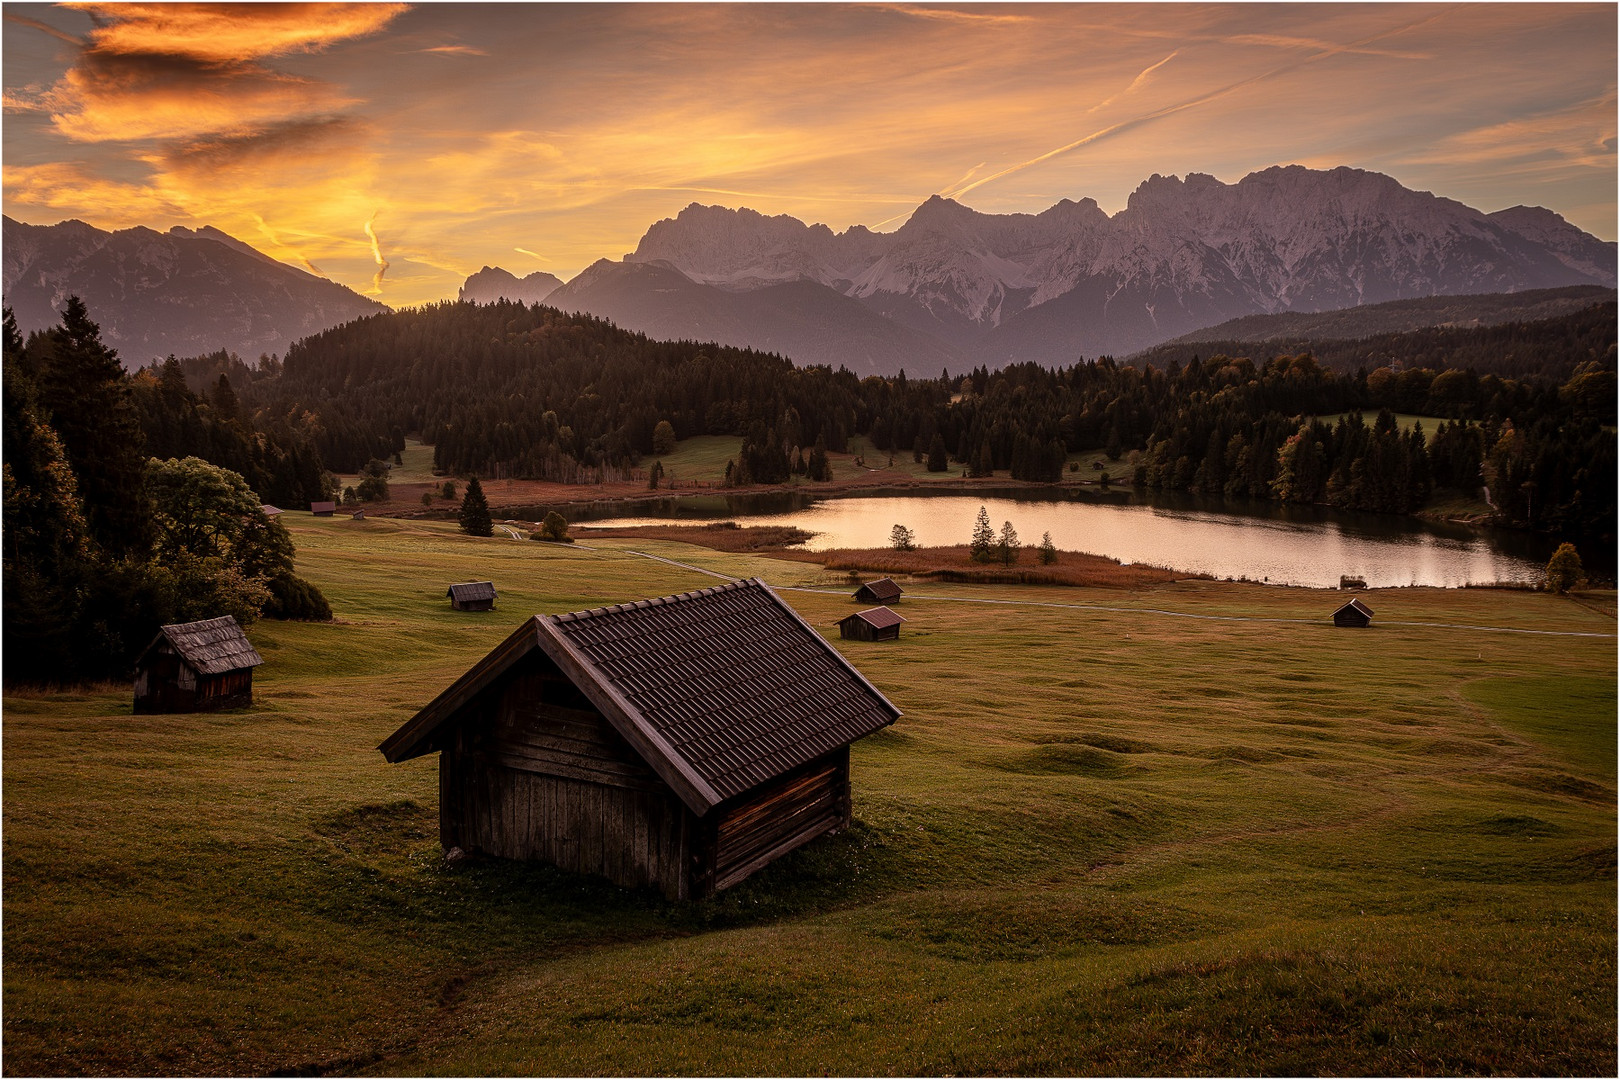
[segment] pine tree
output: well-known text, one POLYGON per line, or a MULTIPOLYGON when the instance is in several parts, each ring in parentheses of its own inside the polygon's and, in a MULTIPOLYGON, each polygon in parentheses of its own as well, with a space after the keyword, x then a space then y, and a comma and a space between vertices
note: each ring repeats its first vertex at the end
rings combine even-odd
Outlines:
POLYGON ((974 562, 988 562, 991 557, 996 538, 985 507, 981 505, 975 523, 970 543, 970 553, 974 562))
POLYGON ((70 296, 65 305, 62 324, 42 336, 43 357, 39 398, 73 468, 92 537, 101 548, 115 555, 145 553, 152 538, 150 518, 142 490, 144 436, 133 408, 128 382, 115 352, 100 340, 99 328, 77 296, 70 296))
POLYGON ((944 472, 948 467, 948 461, 946 445, 942 436, 937 433, 933 437, 927 454, 927 470, 931 472, 944 472))
POLYGON ((1043 533, 1041 543, 1038 550, 1041 563, 1047 565, 1055 563, 1057 559, 1057 551, 1048 531, 1043 533))
POLYGON ((464 533, 474 536, 489 537, 493 535, 493 524, 487 501, 476 474, 469 480, 463 497, 459 515, 460 526, 464 533))
POLYGON ((1017 532, 1010 521, 1004 521, 996 547, 1005 567, 1009 566, 1017 560, 1021 545, 1017 532))

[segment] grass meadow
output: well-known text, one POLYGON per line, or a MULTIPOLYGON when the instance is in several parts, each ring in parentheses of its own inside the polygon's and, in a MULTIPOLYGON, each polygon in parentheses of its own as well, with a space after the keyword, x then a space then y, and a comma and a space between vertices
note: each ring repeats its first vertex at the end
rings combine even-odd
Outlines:
POLYGON ((131 716, 128 686, 7 692, 4 704, 4 1042, 8 1074, 883 1074, 1486 1073, 1614 1075, 1616 1067, 1616 639, 1491 632, 1457 625, 1613 635, 1612 595, 1591 606, 1523 591, 1406 589, 1374 592, 1372 628, 1337 631, 1327 620, 1339 593, 1201 581, 1106 589, 916 583, 899 609, 909 620, 898 643, 836 643, 906 716, 853 748, 854 827, 803 849, 712 900, 684 905, 540 866, 488 861, 448 870, 436 842, 436 759, 388 766, 374 747, 532 612, 558 612, 707 586, 715 579, 630 554, 629 548, 810 591, 783 595, 824 633, 853 608, 840 574, 813 565, 636 538, 563 545, 461 537, 447 524, 287 515, 303 572, 328 594, 336 624, 257 623, 249 633, 263 657, 253 709, 215 715, 131 716), (446 583, 489 577, 501 592, 494 613, 451 613, 446 583), (925 595, 1080 606, 1048 607, 926 599, 925 595))

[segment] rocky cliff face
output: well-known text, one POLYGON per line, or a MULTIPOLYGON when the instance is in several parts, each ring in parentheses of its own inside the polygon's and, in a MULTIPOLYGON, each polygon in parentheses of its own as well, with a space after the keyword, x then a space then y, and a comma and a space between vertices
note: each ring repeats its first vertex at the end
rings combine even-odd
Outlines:
MULTIPOLYGON (((1133 193, 1125 209, 1110 217, 1091 200, 1064 201, 1039 214, 988 215, 936 196, 919 207, 901 229, 882 235, 857 226, 842 233, 787 217, 696 205, 652 226, 623 264, 600 263, 561 296, 589 311, 593 295, 612 293, 612 312, 598 311, 633 329, 655 332, 642 313, 658 303, 634 285, 630 266, 658 264, 699 285, 731 294, 727 320, 763 324, 774 316, 748 298, 791 281, 813 283, 908 331, 905 347, 884 361, 870 332, 863 332, 862 364, 890 371, 920 363, 919 353, 997 364, 1020 360, 1055 363, 1103 353, 1127 354, 1194 330, 1245 315, 1324 311, 1414 297, 1509 292, 1580 284, 1615 285, 1617 250, 1544 209, 1519 207, 1488 215, 1449 199, 1407 189, 1388 176, 1347 168, 1319 171, 1290 166, 1267 169, 1229 185, 1207 175, 1149 178, 1133 193)), ((842 363, 837 324, 823 324, 818 334, 826 349, 791 355, 800 362, 842 363)), ((720 328, 693 317, 689 335, 725 339, 720 328)), ((837 319, 839 312, 817 295, 817 319, 837 319)))
POLYGON ((197 356, 224 349, 252 362, 262 353, 284 353, 291 341, 387 308, 338 284, 283 264, 210 226, 195 230, 177 227, 164 234, 143 227, 107 232, 75 220, 49 226, 26 225, 6 217, 3 221, 3 293, 24 334, 58 324, 60 307, 69 295, 79 295, 128 368, 170 355, 197 356))

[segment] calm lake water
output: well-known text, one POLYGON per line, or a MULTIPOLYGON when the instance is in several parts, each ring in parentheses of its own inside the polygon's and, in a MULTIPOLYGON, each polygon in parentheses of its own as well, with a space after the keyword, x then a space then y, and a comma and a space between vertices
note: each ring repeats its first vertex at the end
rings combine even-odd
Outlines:
POLYGON ((1026 546, 1035 546, 1046 531, 1060 548, 1232 578, 1321 587, 1337 586, 1341 574, 1363 578, 1370 587, 1421 585, 1451 587, 1490 582, 1539 580, 1554 544, 1545 536, 1429 523, 1399 516, 1337 512, 1327 509, 1131 493, 1043 492, 1024 490, 976 494, 908 494, 811 499, 799 493, 762 496, 716 496, 648 501, 633 508, 582 505, 568 508, 570 521, 595 525, 688 524, 703 520, 734 520, 740 525, 792 525, 817 534, 804 548, 887 547, 892 526, 904 523, 924 546, 967 543, 979 506, 984 505, 996 530, 1009 520, 1026 546))

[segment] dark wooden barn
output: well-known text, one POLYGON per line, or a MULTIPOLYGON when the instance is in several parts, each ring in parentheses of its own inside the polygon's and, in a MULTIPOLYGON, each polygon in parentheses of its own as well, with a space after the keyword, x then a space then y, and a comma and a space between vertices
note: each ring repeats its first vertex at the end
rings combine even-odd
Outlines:
POLYGON ((838 622, 841 638, 871 641, 890 640, 899 638, 900 625, 907 620, 885 606, 854 613, 838 622))
POLYGON ((460 611, 488 611, 493 609, 496 596, 496 591, 491 581, 452 584, 447 591, 453 609, 460 611))
POLYGON ((264 663, 232 616, 224 616, 209 620, 164 626, 137 660, 134 693, 134 713, 180 713, 251 706, 253 668, 264 663))
POLYGON ((1365 627, 1369 625, 1373 611, 1358 598, 1353 598, 1333 613, 1333 620, 1335 625, 1341 627, 1365 627))
POLYGON ((599 875, 625 887, 656 887, 673 900, 698 897, 732 886, 775 859, 850 821, 849 744, 894 722, 900 712, 789 606, 758 579, 673 596, 564 615, 534 617, 380 745, 390 763, 438 751, 442 846, 509 858, 544 860, 569 871, 599 875))
POLYGON ((884 577, 862 585, 854 594, 854 599, 861 602, 888 605, 898 603, 902 595, 902 590, 892 579, 884 577))
POLYGON ((332 517, 335 511, 336 505, 333 501, 319 501, 310 503, 310 509, 313 516, 318 517, 332 517))

